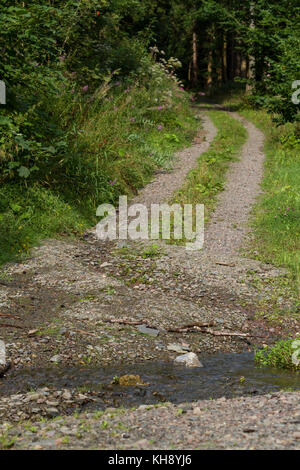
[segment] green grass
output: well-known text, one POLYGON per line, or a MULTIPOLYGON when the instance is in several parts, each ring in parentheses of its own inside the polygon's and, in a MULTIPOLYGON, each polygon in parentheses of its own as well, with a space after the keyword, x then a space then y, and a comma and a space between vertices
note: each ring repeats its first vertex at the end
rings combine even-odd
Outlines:
POLYGON ((292 124, 288 124, 278 127, 271 121, 271 117, 264 110, 242 110, 241 114, 251 121, 264 132, 266 137, 265 148, 266 157, 264 178, 262 187, 264 192, 255 210, 253 223, 255 232, 255 238, 251 247, 252 255, 265 262, 288 268, 292 274, 292 280, 298 297, 300 293, 300 162, 300 141, 296 136, 296 127, 292 124))
MULTIPOLYGON (((217 134, 208 151, 204 153, 199 157, 197 167, 190 172, 183 186, 174 196, 171 202, 182 204, 205 204, 205 219, 207 221, 216 204, 218 193, 223 190, 226 179, 226 171, 230 163, 237 158, 238 154, 247 138, 247 131, 240 123, 225 112, 213 110, 208 112, 209 116, 218 130, 217 134)), ((187 240, 172 240, 172 243, 181 243, 187 240)))
POLYGON ((7 426, 6 430, 1 434, 0 435, 0 450, 7 450, 11 448, 14 444, 17 439, 17 437, 13 436, 10 435, 10 432, 11 426, 7 426))
POLYGON ((267 366, 281 369, 300 370, 300 364, 297 364, 299 357, 297 350, 300 351, 300 340, 296 341, 292 339, 286 340, 279 340, 272 347, 266 346, 261 350, 257 350, 255 354, 255 362, 259 365, 263 366, 267 366))
POLYGON ((117 202, 119 195, 133 195, 150 180, 155 169, 170 166, 174 154, 177 150, 190 144, 199 124, 189 105, 188 95, 180 91, 173 81, 165 78, 160 85, 151 82, 146 85, 133 85, 127 90, 106 85, 100 88, 88 104, 78 103, 78 97, 58 97, 51 107, 54 114, 51 118, 54 122, 59 122, 66 132, 62 135, 61 147, 56 148, 50 159, 38 162, 38 169, 27 179, 17 178, 10 180, 0 174, 3 179, 0 191, 0 264, 12 260, 17 260, 27 255, 31 247, 37 244, 44 238, 63 235, 74 236, 83 233, 85 229, 97 223, 96 210, 99 204, 117 202))
POLYGON ((49 189, 42 188, 38 185, 28 188, 21 187, 18 185, 6 184, 0 188, 0 264, 13 259, 18 259, 27 254, 32 246, 38 243, 41 238, 46 238, 58 234, 62 235, 79 233, 88 225, 89 219, 76 210, 76 207, 72 207, 49 189))

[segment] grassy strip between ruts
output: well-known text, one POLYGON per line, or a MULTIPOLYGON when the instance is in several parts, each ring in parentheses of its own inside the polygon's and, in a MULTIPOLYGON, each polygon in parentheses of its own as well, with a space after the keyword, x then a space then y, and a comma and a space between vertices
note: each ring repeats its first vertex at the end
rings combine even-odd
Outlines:
MULTIPOLYGON (((205 220, 207 221, 216 204, 218 193, 223 190, 226 179, 226 171, 230 163, 236 159, 241 149, 247 138, 247 131, 238 121, 225 112, 217 110, 211 110, 208 115, 218 129, 218 133, 208 151, 204 153, 199 157, 197 167, 190 172, 184 184, 180 190, 175 193, 171 202, 179 205, 188 204, 205 204, 205 220)), ((180 244, 187 241, 185 239, 177 240, 172 238, 171 243, 180 244)))
POLYGON ((255 237, 250 248, 251 255, 261 260, 275 265, 287 267, 292 272, 292 279, 298 299, 300 294, 300 174, 300 139, 294 124, 288 124, 278 127, 272 123, 271 116, 262 110, 252 110, 246 109, 241 111, 242 115, 252 122, 266 134, 265 151, 266 155, 265 172, 263 183, 263 194, 255 209, 253 222, 255 237))

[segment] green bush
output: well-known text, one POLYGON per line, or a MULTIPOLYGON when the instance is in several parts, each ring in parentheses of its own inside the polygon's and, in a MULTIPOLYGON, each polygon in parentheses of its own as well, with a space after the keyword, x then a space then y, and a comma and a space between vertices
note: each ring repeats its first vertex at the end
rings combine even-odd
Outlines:
POLYGON ((275 345, 270 347, 266 346, 261 350, 257 350, 255 354, 255 360, 257 364, 263 366, 267 366, 281 369, 300 370, 300 364, 293 359, 293 355, 298 357, 297 352, 295 355, 296 348, 300 349, 300 341, 295 341, 295 339, 290 339, 286 340, 281 340, 275 343, 275 345))
POLYGON ((166 165, 177 148, 189 143, 196 125, 188 105, 188 97, 179 88, 174 72, 179 63, 174 59, 158 58, 156 51, 148 52, 146 39, 129 26, 128 17, 136 18, 145 14, 145 7, 135 0, 68 0, 64 2, 43 0, 21 1, 3 0, 0 5, 1 52, 0 75, 7 85, 7 105, 0 107, 0 261, 22 256, 39 238, 60 233, 78 233, 97 221, 95 216, 97 206, 104 202, 115 202, 120 194, 132 195, 149 180, 155 168, 166 165))
POLYGON ((0 184, 10 180, 18 181, 23 178, 41 179, 40 172, 44 173, 60 159, 60 154, 68 148, 71 131, 69 124, 76 114, 80 113, 88 103, 91 95, 103 84, 108 76, 113 74, 122 77, 134 76, 140 67, 143 57, 147 55, 143 42, 137 38, 130 38, 126 31, 117 28, 127 11, 125 2, 116 1, 109 4, 104 0, 68 0, 64 2, 36 0, 29 2, 5 0, 0 3, 0 47, 1 53, 0 76, 5 82, 7 90, 7 106, 0 106, 0 184))
POLYGON ((282 38, 278 40, 277 47, 279 51, 277 60, 269 59, 268 63, 268 67, 263 76, 263 81, 256 86, 256 91, 250 99, 250 102, 256 106, 265 108, 274 115, 274 121, 279 124, 296 121, 300 122, 300 104, 297 104, 292 101, 292 94, 296 91, 292 86, 295 80, 300 80, 300 68, 299 59, 300 39, 299 35, 291 35, 287 38, 282 38), (260 87, 262 93, 259 93, 260 87))
MULTIPOLYGON (((188 96, 180 90, 174 76, 148 58, 139 66, 143 68, 143 74, 138 80, 133 76, 116 81, 111 75, 94 91, 87 94, 72 94, 69 89, 62 89, 60 94, 44 100, 42 108, 48 119, 40 118, 39 129, 44 144, 34 141, 30 150, 17 147, 10 140, 3 142, 2 151, 7 152, 0 159, 0 179, 2 183, 0 194, 0 263, 27 254, 29 248, 41 238, 60 234, 73 234, 82 232, 85 228, 97 222, 96 207, 103 202, 115 203, 120 194, 132 195, 148 181, 156 168, 168 165, 175 151, 179 148, 189 144, 198 125, 189 106, 188 96)), ((37 123, 31 116, 28 122, 32 125, 37 123)))

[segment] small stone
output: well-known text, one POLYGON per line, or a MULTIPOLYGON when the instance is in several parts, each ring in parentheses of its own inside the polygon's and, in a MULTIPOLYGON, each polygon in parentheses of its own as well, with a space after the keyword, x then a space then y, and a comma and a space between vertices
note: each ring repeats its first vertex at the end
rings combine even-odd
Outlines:
POLYGON ((200 416, 201 414, 201 409, 199 407, 195 407, 193 410, 193 414, 197 416, 200 416))
POLYGON ((48 417, 55 417, 59 415, 59 412, 57 408, 51 407, 46 409, 46 413, 48 417))
POLYGON ((62 360, 62 359, 61 355, 57 354, 59 355, 53 355, 55 356, 51 357, 50 362, 57 363, 61 362, 62 360))
POLYGON ((135 444, 135 446, 139 448, 144 449, 149 445, 149 441, 146 439, 142 439, 138 441, 135 444))
POLYGON ((60 426, 60 431, 62 434, 71 435, 72 433, 72 432, 68 427, 64 426, 62 426, 61 428, 60 426))
POLYGON ((140 405, 138 408, 138 410, 144 411, 148 409, 148 405, 140 405))
POLYGON ((188 350, 189 352, 189 348, 179 344, 173 343, 171 343, 167 346, 167 350, 176 352, 180 354, 180 353, 185 354, 188 350))
POLYGON ((70 400, 72 398, 72 394, 68 391, 66 391, 62 394, 62 398, 65 400, 70 400))
POLYGON ((203 365, 199 360, 196 354, 191 352, 180 356, 179 356, 173 361, 176 363, 183 364, 187 366, 185 367, 203 367, 203 365))
POLYGON ((80 392, 76 398, 81 401, 84 401, 89 399, 89 397, 83 394, 80 394, 80 392))
POLYGON ((6 365, 6 349, 5 344, 1 339, 0 342, 0 367, 2 367, 6 365))
POLYGON ((159 335, 159 331, 155 329, 149 328, 145 325, 139 325, 137 328, 141 333, 146 334, 151 336, 156 337, 159 335))
POLYGON ((32 408, 31 411, 32 413, 36 414, 40 412, 40 408, 32 408))
POLYGON ((36 401, 40 398, 40 394, 36 393, 34 394, 33 394, 28 397, 29 401, 36 401))
POLYGON ((40 330, 36 329, 32 329, 34 330, 30 330, 28 333, 28 336, 33 336, 40 330))
POLYGON ((59 402, 57 401, 52 401, 48 400, 47 399, 46 404, 51 407, 55 407, 59 405, 59 402))

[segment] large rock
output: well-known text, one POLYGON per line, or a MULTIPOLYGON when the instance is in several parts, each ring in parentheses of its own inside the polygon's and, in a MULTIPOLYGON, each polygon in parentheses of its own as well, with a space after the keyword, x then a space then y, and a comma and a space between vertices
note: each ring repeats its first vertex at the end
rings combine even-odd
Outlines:
POLYGON ((202 363, 199 360, 196 354, 191 352, 179 356, 173 361, 178 364, 182 364, 186 366, 187 367, 204 367, 202 363))

